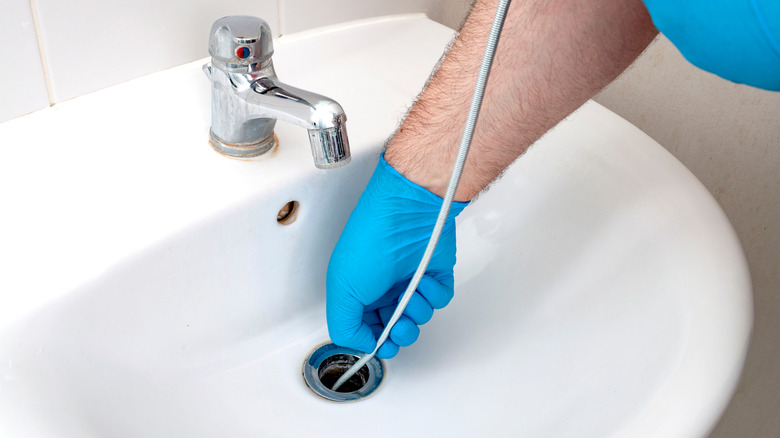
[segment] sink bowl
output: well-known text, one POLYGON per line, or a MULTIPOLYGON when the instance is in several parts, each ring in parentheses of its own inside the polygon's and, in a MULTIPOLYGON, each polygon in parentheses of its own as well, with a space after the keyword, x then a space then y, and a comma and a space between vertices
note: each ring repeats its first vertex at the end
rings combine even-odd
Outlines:
POLYGON ((0 435, 4 437, 339 436, 363 431, 371 436, 699 437, 708 433, 731 398, 743 364, 752 325, 751 282, 742 249, 723 211, 694 176, 653 140, 600 105, 590 101, 545 136, 459 217, 455 300, 424 327, 418 342, 384 364, 384 380, 371 397, 352 403, 332 403, 313 394, 301 378, 303 361, 315 347, 327 341, 324 280, 328 257, 379 156, 383 143, 422 86, 453 32, 419 15, 380 18, 283 37, 276 44, 275 66, 284 81, 334 97, 346 109, 354 160, 346 167, 325 171, 313 167, 306 131, 278 122, 279 149, 252 161, 238 161, 219 156, 208 146, 209 88, 197 62, 100 91, 0 125, 7 146, 0 153, 0 201, 4 207, 0 237, 0 435), (297 207, 285 222, 277 214, 291 200, 297 207))

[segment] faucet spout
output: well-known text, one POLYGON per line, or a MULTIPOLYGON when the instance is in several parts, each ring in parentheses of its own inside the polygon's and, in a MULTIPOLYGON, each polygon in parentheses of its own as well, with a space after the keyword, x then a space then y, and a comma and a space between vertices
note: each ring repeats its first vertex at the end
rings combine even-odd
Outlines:
POLYGON ((264 77, 254 82, 242 96, 252 107, 257 108, 257 118, 282 120, 307 129, 313 158, 316 166, 320 168, 330 168, 342 166, 350 161, 349 143, 345 125, 347 118, 343 109, 339 103, 325 96, 285 84, 269 77, 264 77))
POLYGON ((279 81, 275 73, 271 57, 273 52, 268 25, 263 20, 254 17, 236 16, 222 18, 213 24, 209 46, 212 59, 203 69, 212 84, 212 123, 209 142, 218 152, 232 157, 247 158, 262 154, 273 148, 277 141, 273 131, 278 119, 307 129, 314 162, 317 167, 327 169, 342 166, 350 161, 349 143, 345 124, 347 119, 343 108, 334 100, 322 95, 288 85, 279 81))
POLYGON ((310 130, 326 129, 338 127, 346 121, 346 116, 342 107, 335 101, 327 97, 291 86, 272 79, 267 76, 254 82, 251 88, 254 93, 247 93, 245 97, 276 119, 286 121, 310 130))

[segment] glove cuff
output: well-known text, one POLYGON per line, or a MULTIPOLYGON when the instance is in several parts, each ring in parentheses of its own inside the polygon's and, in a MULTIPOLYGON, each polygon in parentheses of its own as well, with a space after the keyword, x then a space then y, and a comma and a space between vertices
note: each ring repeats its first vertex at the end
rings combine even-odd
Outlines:
MULTIPOLYGON (((423 202, 438 209, 440 209, 443 202, 443 198, 408 179, 390 165, 385 159, 383 151, 380 157, 379 163, 371 179, 383 186, 385 185, 394 186, 407 197, 419 202, 423 202)), ((448 219, 454 219, 471 201, 463 202, 453 201, 448 215, 448 219)))

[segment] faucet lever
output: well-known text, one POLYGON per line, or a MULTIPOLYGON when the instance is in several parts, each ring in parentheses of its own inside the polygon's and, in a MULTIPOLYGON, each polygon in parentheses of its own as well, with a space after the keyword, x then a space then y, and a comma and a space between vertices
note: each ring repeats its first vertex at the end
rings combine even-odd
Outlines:
POLYGON ((228 16, 216 20, 212 26, 209 42, 209 52, 213 60, 232 65, 261 65, 265 62, 270 60, 273 54, 272 34, 269 26, 264 20, 249 16, 228 16))
POLYGON ((343 109, 336 101, 324 96, 284 84, 278 80, 272 63, 273 47, 270 26, 260 18, 245 16, 230 16, 218 19, 212 26, 209 42, 210 63, 204 65, 203 71, 212 83, 212 123, 210 133, 210 143, 215 150, 227 156, 245 158, 257 156, 272 149, 277 141, 273 131, 277 119, 289 122, 307 129, 315 165, 324 169, 337 167, 347 164, 351 158, 345 124, 346 116, 343 109))

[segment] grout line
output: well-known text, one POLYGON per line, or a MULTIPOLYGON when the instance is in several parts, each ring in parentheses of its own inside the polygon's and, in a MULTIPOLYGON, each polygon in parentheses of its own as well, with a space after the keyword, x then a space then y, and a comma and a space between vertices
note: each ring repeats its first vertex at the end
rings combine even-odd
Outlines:
POLYGON ((277 37, 281 37, 284 33, 283 25, 283 18, 284 14, 283 12, 284 4, 284 0, 277 0, 277 9, 278 27, 279 31, 277 37))
POLYGON ((40 23, 39 22, 36 0, 29 0, 30 8, 35 31, 38 48, 48 97, 50 106, 55 105, 55 101, 52 81, 47 57, 45 52, 40 23))

